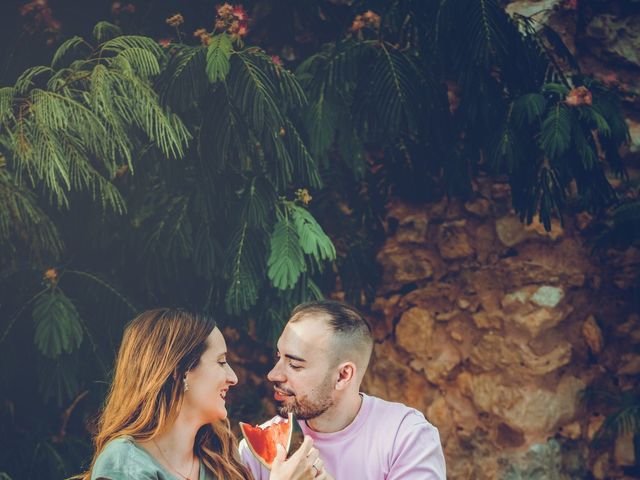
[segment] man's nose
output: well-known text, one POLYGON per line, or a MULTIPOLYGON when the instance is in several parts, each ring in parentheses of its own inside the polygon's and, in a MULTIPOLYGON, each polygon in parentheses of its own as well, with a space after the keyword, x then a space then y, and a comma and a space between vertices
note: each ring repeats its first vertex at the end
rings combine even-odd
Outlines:
POLYGON ((279 382, 284 381, 284 376, 280 367, 280 361, 278 361, 268 374, 267 377, 269 381, 274 382, 279 382))

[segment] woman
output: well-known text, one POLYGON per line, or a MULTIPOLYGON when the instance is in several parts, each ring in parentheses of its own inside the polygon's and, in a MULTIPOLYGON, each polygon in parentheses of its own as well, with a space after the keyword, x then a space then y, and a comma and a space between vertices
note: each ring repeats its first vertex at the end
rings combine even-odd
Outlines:
MULTIPOLYGON (((224 480, 251 479, 251 474, 240 462, 235 439, 229 427, 225 399, 228 389, 237 383, 237 377, 226 360, 226 344, 221 332, 210 317, 191 313, 180 309, 156 309, 141 314, 127 326, 116 362, 114 378, 99 423, 95 442, 95 453, 90 469, 78 478, 85 480, 103 479, 224 480)), ((300 449, 285 461, 282 448, 272 468, 270 480, 300 480, 310 478, 327 478, 317 451, 312 447, 310 439, 306 439, 300 449)))

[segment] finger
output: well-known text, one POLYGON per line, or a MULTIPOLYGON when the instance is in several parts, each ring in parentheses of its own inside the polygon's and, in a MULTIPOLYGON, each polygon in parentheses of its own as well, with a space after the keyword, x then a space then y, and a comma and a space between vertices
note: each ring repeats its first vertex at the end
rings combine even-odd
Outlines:
POLYGON ((292 459, 294 457, 298 458, 302 458, 306 457, 309 453, 313 446, 313 439, 309 436, 305 436, 304 440, 299 449, 292 455, 292 459))
POLYGON ((312 448, 307 455, 307 461, 309 465, 313 465, 318 463, 317 462, 319 458, 319 453, 318 449, 314 448, 312 448))
POLYGON ((286 451, 284 447, 280 444, 276 444, 276 456, 273 461, 272 465, 272 469, 274 466, 276 467, 280 465, 285 461, 286 457, 286 451))

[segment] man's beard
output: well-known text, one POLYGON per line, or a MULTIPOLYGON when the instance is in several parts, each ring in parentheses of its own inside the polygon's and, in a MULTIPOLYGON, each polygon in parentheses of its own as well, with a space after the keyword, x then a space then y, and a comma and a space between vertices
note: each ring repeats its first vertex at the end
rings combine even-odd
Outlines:
POLYGON ((333 401, 331 394, 333 389, 331 379, 327 376, 320 386, 312 390, 309 395, 289 397, 294 401, 286 405, 284 402, 278 407, 279 414, 285 418, 290 412, 298 419, 303 420, 307 420, 315 418, 326 412, 329 408, 333 406, 333 401))

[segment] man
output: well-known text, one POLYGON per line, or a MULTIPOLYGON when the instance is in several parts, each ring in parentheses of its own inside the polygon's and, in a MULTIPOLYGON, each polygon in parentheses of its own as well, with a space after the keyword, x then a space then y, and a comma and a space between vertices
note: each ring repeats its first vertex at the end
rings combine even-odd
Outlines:
MULTIPOLYGON (((294 311, 277 343, 277 363, 267 376, 274 385, 274 397, 279 403, 280 415, 294 414, 304 434, 311 437, 320 454, 319 469, 338 480, 440 480, 446 478, 444 458, 437 429, 428 422, 422 413, 399 403, 394 403, 361 393, 359 389, 371 356, 373 340, 370 328, 361 315, 353 308, 340 302, 324 300, 300 305, 294 311)), ((241 456, 257 480, 267 480, 270 474, 253 456, 244 441, 240 445, 241 456)), ((282 421, 279 416, 266 423, 282 421)))

